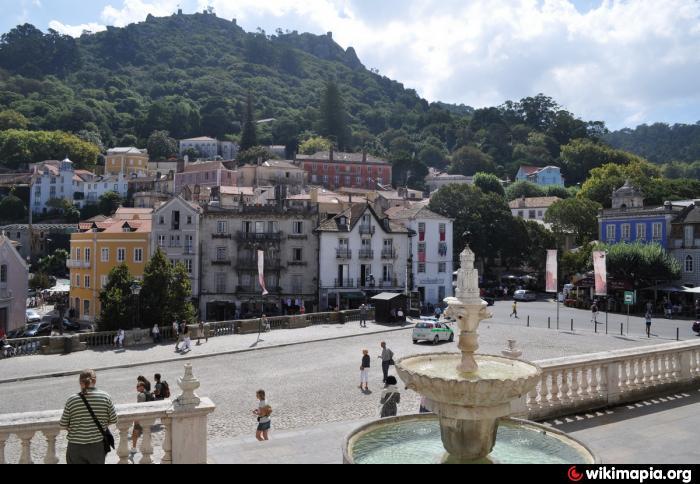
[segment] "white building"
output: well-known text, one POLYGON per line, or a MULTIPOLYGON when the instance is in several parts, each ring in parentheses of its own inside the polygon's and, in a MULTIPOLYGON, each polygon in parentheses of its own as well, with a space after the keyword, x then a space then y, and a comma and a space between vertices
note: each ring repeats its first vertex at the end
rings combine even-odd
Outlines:
POLYGON ((425 178, 426 185, 430 193, 436 192, 445 186, 453 184, 458 184, 473 185, 474 181, 473 177, 469 177, 462 175, 451 175, 432 168, 431 168, 428 175, 425 178))
POLYGON ((192 293, 195 298, 199 294, 200 268, 200 217, 203 211, 201 207, 182 198, 177 196, 157 208, 152 214, 151 255, 159 248, 163 251, 172 264, 183 263, 189 272, 192 286, 192 293))
POLYGON ((224 160, 234 160, 238 154, 239 146, 235 143, 225 141, 221 142, 213 138, 207 137, 197 137, 199 138, 186 139, 180 141, 180 156, 183 157, 188 150, 191 149, 199 153, 199 158, 206 160, 213 160, 220 156, 224 160))
POLYGON ((25 311, 28 292, 28 280, 29 274, 27 265, 15 248, 16 243, 7 238, 4 234, 0 234, 0 329, 6 333, 15 329, 21 328, 26 323, 26 316, 25 311))
POLYGON ((127 198, 129 177, 122 173, 114 175, 97 176, 89 172, 81 171, 77 171, 77 175, 83 182, 78 185, 83 188, 75 193, 83 194, 77 196, 76 204, 81 208, 87 204, 95 204, 99 202, 100 197, 109 192, 114 192, 118 194, 123 198, 127 198))
POLYGON ((385 213, 392 221, 400 224, 418 234, 412 238, 412 273, 413 289, 421 293, 421 303, 435 305, 443 302, 445 298, 453 296, 452 276, 453 272, 453 220, 434 213, 420 203, 410 208, 392 208, 385 213))
POLYGON ((550 206, 562 199, 555 197, 535 197, 527 198, 523 197, 512 201, 509 204, 513 217, 518 217, 526 220, 530 220, 544 222, 545 216, 550 206))
POLYGON ((319 296, 321 310, 337 306, 341 308, 356 308, 367 299, 381 292, 404 292, 409 275, 407 271, 410 252, 409 230, 403 226, 393 222, 386 218, 380 218, 370 204, 356 204, 339 214, 321 223, 316 231, 319 236, 319 296))

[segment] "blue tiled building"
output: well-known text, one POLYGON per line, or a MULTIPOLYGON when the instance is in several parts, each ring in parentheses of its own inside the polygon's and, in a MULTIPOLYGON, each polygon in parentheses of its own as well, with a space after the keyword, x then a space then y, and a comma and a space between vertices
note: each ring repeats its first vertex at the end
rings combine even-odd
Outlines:
POLYGON ((516 181, 527 181, 542 186, 565 186, 565 180, 561 173, 561 168, 554 166, 541 167, 525 166, 521 166, 516 176, 516 181))

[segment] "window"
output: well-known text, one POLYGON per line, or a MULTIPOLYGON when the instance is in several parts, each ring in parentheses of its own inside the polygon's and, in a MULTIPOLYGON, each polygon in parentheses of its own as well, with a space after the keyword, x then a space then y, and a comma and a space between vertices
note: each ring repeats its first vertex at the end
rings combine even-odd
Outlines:
POLYGON ((334 179, 334 184, 335 186, 339 186, 340 184, 340 176, 335 176, 334 179))
POLYGON ((226 274, 224 273, 217 273, 216 276, 216 292, 219 293, 225 293, 226 291, 226 274))
POLYGON ((534 210, 529 210, 529 219, 536 219, 536 211, 534 210))
POLYGON ((6 265, 0 265, 0 283, 6 283, 7 281, 8 266, 6 265))
POLYGON ((303 222, 301 221, 297 221, 293 222, 293 234, 296 235, 301 235, 303 232, 303 222))
POLYGON ((622 224, 621 229, 621 236, 623 240, 628 241, 630 240, 631 236, 631 225, 629 224, 622 224))
POLYGON ((685 263, 685 272, 688 273, 693 273, 694 271, 694 262, 692 256, 688 255, 686 258, 685 263))
POLYGON ((108 276, 104 275, 102 275, 100 280, 101 284, 100 289, 104 289, 107 285, 108 281, 108 276))
POLYGON ((645 240, 647 239, 646 232, 646 224, 637 224, 636 227, 636 236, 637 240, 645 240))
POLYGON ((447 271, 447 264, 443 262, 438 264, 438 273, 446 273, 447 271))
POLYGON ((135 248, 137 249, 134 249, 134 261, 135 263, 139 263, 143 262, 143 249, 139 248, 135 248))
POLYGON ((518 211, 518 217, 523 218, 524 218, 524 211, 518 211))
POLYGON ((163 215, 160 215, 159 218, 159 225, 163 225, 165 224, 165 220, 163 215))
POLYGON ((110 253, 109 248, 102 248, 101 251, 101 262, 109 262, 110 253))
POLYGON ((383 265, 383 281, 386 282, 391 282, 393 274, 393 266, 391 265, 385 265, 387 264, 383 265))
POLYGON ((418 246, 418 253, 421 254, 425 254, 426 250, 426 244, 424 243, 419 243, 418 246))
POLYGON ((122 248, 118 248, 120 249, 117 249, 117 262, 121 263, 125 262, 126 258, 126 249, 122 248))
POLYGON ((446 224, 443 223, 439 225, 440 240, 441 242, 445 242, 446 238, 446 224))
POLYGON ((293 251, 293 261, 297 262, 301 262, 303 259, 303 249, 301 248, 294 248, 293 251))
POLYGON ((84 275, 84 287, 86 288, 90 288, 90 276, 86 275, 85 277, 84 275))
POLYGON ((84 300, 83 303, 84 304, 83 313, 84 316, 90 316, 90 301, 88 300, 84 300))
POLYGON ((660 223, 654 223, 653 226, 653 239, 656 240, 661 240, 662 238, 662 224, 660 223))
POLYGON ((75 276, 75 287, 79 288, 81 284, 81 277, 79 274, 75 276))
POLYGON ((77 248, 76 251, 76 260, 81 260, 81 256, 82 252, 80 248, 77 248))
POLYGON ((191 274, 193 273, 193 263, 192 259, 184 259, 183 262, 186 268, 188 273, 191 274))
POLYGON ((425 233, 426 229, 426 224, 424 223, 419 223, 418 226, 418 232, 421 233, 425 233))
POLYGON ((172 221, 171 229, 174 230, 179 230, 180 228, 180 212, 178 211, 173 211, 171 217, 171 223, 172 221))
POLYGON ((159 235, 158 238, 158 245, 160 248, 164 248, 166 245, 166 235, 159 235))
POLYGON ((538 218, 542 218, 543 216, 543 212, 544 211, 540 210, 538 212, 538 218))
POLYGON ((88 262, 88 264, 91 260, 91 249, 87 248, 86 248, 84 252, 85 258, 85 262, 88 262))
POLYGON ((615 240, 616 232, 616 227, 613 225, 607 225, 606 228, 606 239, 609 241, 613 241, 615 240))
POLYGON ((217 257, 217 261, 224 261, 226 260, 227 252, 227 248, 225 247, 217 247, 216 251, 217 257))
POLYGON ((217 233, 220 234, 227 234, 228 232, 228 222, 226 221, 218 221, 217 224, 217 233))
POLYGON ((187 225, 192 225, 193 221, 192 216, 187 216, 187 225))
POLYGON ((303 276, 301 275, 292 275, 291 278, 292 293, 294 293, 299 294, 303 292, 303 276))
POLYGON ((419 263, 418 266, 418 273, 424 274, 425 272, 426 274, 426 264, 424 263, 419 263))
POLYGON ((446 289, 444 286, 440 286, 438 289, 439 294, 438 299, 439 301, 443 301, 446 297, 446 289))
POLYGON ((180 237, 179 235, 175 236, 176 235, 171 235, 170 240, 170 247, 174 247, 175 248, 180 247, 180 237))

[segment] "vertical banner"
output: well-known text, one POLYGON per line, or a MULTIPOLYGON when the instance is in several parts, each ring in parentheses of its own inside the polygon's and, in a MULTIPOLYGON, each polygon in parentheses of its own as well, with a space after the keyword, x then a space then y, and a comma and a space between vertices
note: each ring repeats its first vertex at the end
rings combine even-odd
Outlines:
POLYGON ((606 252, 596 251, 593 254, 593 258, 595 277, 595 296, 607 296, 608 293, 607 288, 607 275, 606 252))
POLYGON ((266 297, 269 293, 266 288, 265 284, 264 273, 264 251, 258 251, 258 262, 259 282, 262 289, 262 295, 266 297))
POLYGON ((558 250, 547 250, 546 277, 546 293, 558 293, 558 250))

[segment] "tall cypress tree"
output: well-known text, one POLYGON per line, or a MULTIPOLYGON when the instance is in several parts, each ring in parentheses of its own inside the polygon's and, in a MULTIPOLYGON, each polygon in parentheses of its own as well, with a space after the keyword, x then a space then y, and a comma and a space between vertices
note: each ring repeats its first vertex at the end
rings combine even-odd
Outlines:
POLYGON ((168 260, 162 250, 157 249, 153 256, 146 266, 144 272, 143 286, 140 295, 141 304, 142 322, 146 327, 150 327, 154 324, 161 326, 172 324, 172 312, 170 307, 171 297, 170 291, 173 272, 172 264, 168 260))
POLYGON ((135 318, 134 317, 135 306, 131 290, 131 286, 133 279, 126 264, 121 264, 110 271, 107 284, 101 292, 99 297, 101 304, 101 312, 98 325, 99 331, 112 331, 120 329, 131 329, 135 318))
POLYGON ((340 150, 347 149, 349 137, 347 122, 347 115, 339 88, 334 81, 329 81, 327 84, 321 100, 320 116, 320 133, 325 136, 333 140, 340 150))
POLYGON ((258 145, 257 138, 257 129, 254 117, 252 96, 248 93, 246 109, 245 118, 241 139, 241 144, 240 148, 242 152, 258 145))

